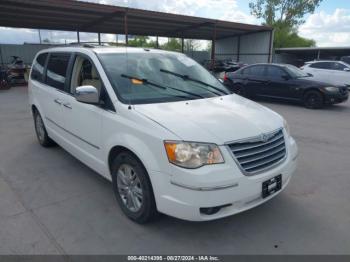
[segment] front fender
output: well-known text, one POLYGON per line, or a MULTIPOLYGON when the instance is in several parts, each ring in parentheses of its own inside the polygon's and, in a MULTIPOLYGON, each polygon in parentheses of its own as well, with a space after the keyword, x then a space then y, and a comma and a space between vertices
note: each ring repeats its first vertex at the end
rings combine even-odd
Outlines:
POLYGON ((105 160, 108 164, 109 155, 111 151, 114 147, 119 146, 123 147, 129 150, 135 154, 140 160, 143 164, 148 172, 155 171, 159 171, 163 169, 162 167, 168 161, 166 155, 164 146, 163 141, 154 137, 150 137, 143 139, 127 133, 121 134, 120 133, 114 135, 108 139, 106 147, 108 149, 105 153, 105 160), (147 140, 147 144, 143 142, 147 140))

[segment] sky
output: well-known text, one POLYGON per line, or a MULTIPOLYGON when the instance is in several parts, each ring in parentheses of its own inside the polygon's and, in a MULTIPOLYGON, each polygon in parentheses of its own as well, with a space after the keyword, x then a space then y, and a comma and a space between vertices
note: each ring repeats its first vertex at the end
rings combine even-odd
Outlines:
MULTIPOLYGON (((98 2, 104 4, 118 5, 150 10, 189 15, 218 19, 251 24, 259 24, 262 22, 250 14, 249 7, 249 0, 151 0, 147 1, 141 0, 84 0, 91 2, 98 2)), ((322 4, 318 7, 314 14, 307 15, 305 18, 305 23, 299 27, 299 34, 304 37, 311 38, 316 41, 317 46, 350 46, 350 0, 323 0, 322 4)), ((21 43, 25 42, 36 43, 39 41, 38 30, 3 28, 0 27, 0 43, 21 43)), ((41 35, 42 39, 48 38, 52 41, 60 42, 71 41, 76 41, 76 33, 70 32, 65 32, 41 30, 41 35)), ((81 41, 96 41, 96 34, 81 34, 81 41)), ((108 41, 115 40, 115 35, 102 35, 102 41, 108 41)))

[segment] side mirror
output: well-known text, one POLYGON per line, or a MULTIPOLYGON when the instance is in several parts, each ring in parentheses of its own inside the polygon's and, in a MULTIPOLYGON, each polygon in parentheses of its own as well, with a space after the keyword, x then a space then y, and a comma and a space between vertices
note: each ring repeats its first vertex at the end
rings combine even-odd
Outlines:
POLYGON ((350 68, 344 68, 344 71, 349 72, 350 72, 350 68))
POLYGON ((310 77, 313 77, 313 74, 309 73, 306 74, 310 77))
POLYGON ((86 86, 81 86, 76 88, 75 95, 76 100, 82 103, 91 104, 99 104, 99 95, 98 91, 95 87, 88 85, 86 86))

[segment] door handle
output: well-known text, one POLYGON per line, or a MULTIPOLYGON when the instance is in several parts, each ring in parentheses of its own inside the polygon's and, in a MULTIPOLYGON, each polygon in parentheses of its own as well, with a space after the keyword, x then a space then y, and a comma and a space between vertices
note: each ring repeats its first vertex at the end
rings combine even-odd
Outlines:
POLYGON ((63 106, 69 109, 73 109, 72 108, 71 104, 67 103, 63 104, 63 106))
POLYGON ((58 99, 55 99, 54 102, 59 105, 62 105, 62 101, 58 99))

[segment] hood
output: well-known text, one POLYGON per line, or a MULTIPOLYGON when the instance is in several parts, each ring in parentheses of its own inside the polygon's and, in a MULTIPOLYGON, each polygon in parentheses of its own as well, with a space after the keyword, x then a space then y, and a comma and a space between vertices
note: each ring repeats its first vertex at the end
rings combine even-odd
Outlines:
POLYGON ((178 136, 182 140, 187 141, 215 143, 221 145, 227 142, 255 136, 273 131, 283 126, 283 120, 278 114, 254 102, 236 95, 229 95, 227 96, 196 100, 156 104, 136 105, 135 110, 156 122, 178 136))

